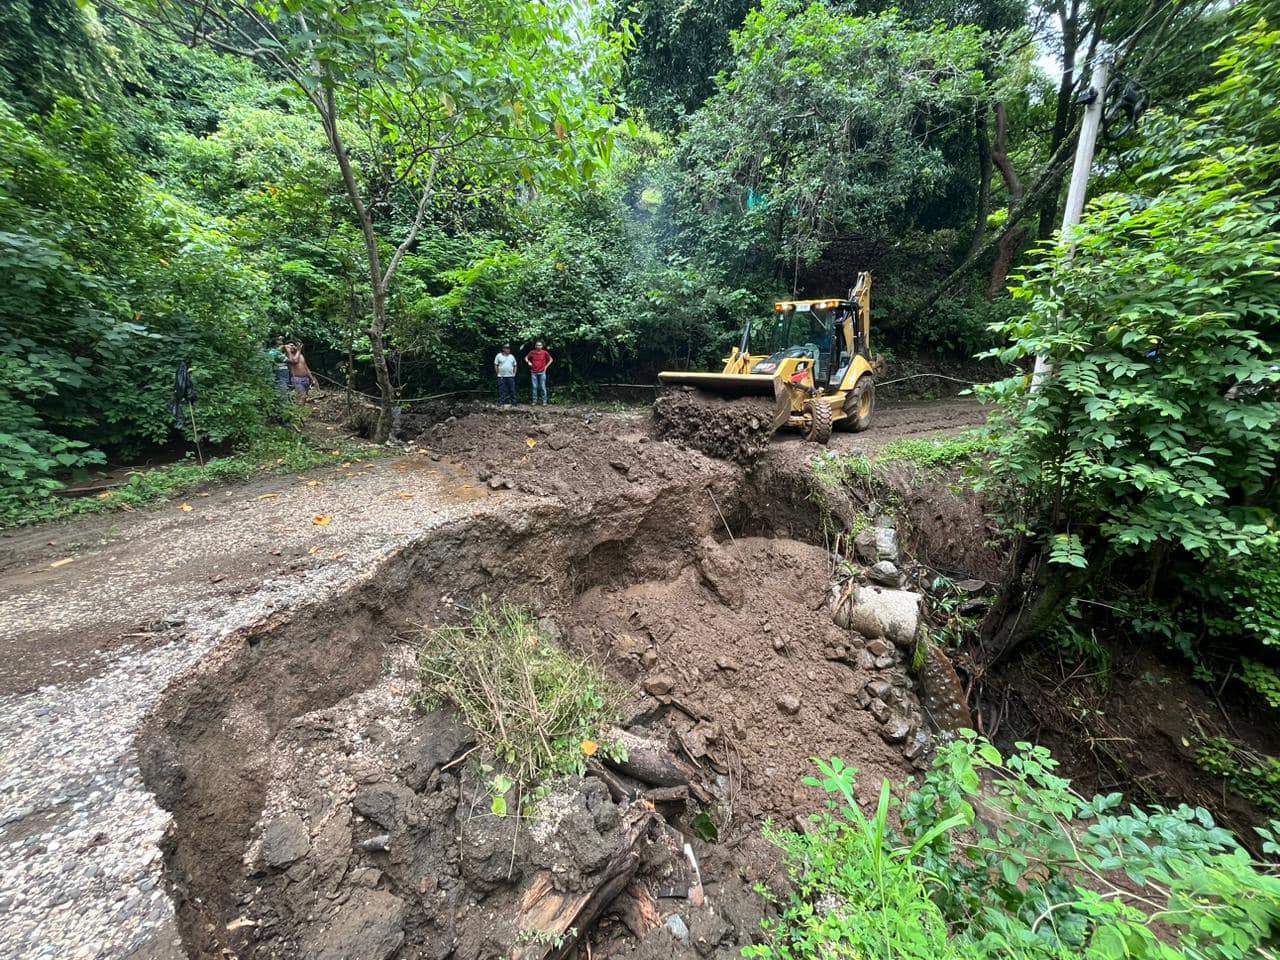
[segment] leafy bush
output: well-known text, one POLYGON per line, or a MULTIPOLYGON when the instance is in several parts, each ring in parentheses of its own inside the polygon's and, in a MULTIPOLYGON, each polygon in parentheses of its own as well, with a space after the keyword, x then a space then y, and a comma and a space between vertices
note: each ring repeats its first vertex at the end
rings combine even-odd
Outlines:
POLYGON ((1246 657, 1241 657, 1241 679, 1249 688, 1262 695, 1269 705, 1280 710, 1280 671, 1246 657))
MULTIPOLYGON (((1201 558, 1245 558, 1272 532, 1276 517, 1273 477, 1280 462, 1280 400, 1265 385, 1280 382, 1274 364, 1280 345, 1280 253, 1273 186, 1280 173, 1280 113, 1273 106, 1280 61, 1280 33, 1263 25, 1242 36, 1218 61, 1218 79, 1194 97, 1195 109, 1188 117, 1158 117, 1147 127, 1138 194, 1108 194, 1093 202, 1075 237, 1075 252, 1064 242, 1047 252, 1049 260, 1014 291, 1029 311, 1000 327, 1012 344, 992 354, 1011 364, 1042 356, 1054 363, 1054 373, 1029 397, 1022 376, 1006 381, 988 392, 1000 402, 1001 441, 992 465, 992 479, 1029 492, 1032 524, 1048 535, 1070 532, 1123 554, 1169 544, 1201 558)), ((1077 555, 1068 551, 1055 558, 1074 565, 1077 555)))
POLYGON ((1231 791, 1273 814, 1280 815, 1280 758, 1260 755, 1225 737, 1217 736, 1196 741, 1195 752, 1197 765, 1208 773, 1221 778, 1231 791))
POLYGON ((547 638, 528 611, 504 603, 496 607, 483 597, 465 625, 440 627, 423 633, 418 656, 418 705, 430 709, 446 703, 456 707, 463 721, 476 731, 483 746, 512 772, 516 786, 528 788, 557 773, 584 773, 586 758, 599 750, 611 748, 605 736, 618 717, 622 696, 589 661, 565 652, 547 638))
MULTIPOLYGON (((815 830, 802 836, 770 830, 786 851, 793 890, 778 920, 765 922, 769 943, 749 949, 748 956, 777 958, 876 957, 1163 958, 1189 957, 1220 960, 1266 955, 1280 937, 1280 880, 1274 865, 1258 864, 1201 809, 1125 808, 1119 794, 1084 799, 1072 791, 1046 749, 1023 744, 1008 759, 968 731, 963 738, 942 747, 924 781, 909 788, 900 808, 901 830, 890 827, 891 792, 885 783, 874 818, 859 811, 853 789, 856 771, 836 759, 816 762, 823 777, 805 781, 827 792, 829 813, 812 818, 815 830)), ((1267 853, 1280 853, 1275 822, 1261 833, 1267 853)))

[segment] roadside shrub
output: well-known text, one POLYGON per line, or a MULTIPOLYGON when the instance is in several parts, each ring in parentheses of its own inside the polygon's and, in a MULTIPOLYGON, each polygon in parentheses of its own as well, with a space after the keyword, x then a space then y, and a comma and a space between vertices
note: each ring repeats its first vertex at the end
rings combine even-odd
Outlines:
MULTIPOLYGON (((0 528, 87 514, 132 509, 180 494, 201 484, 235 481, 275 472, 294 473, 341 460, 383 456, 387 448, 342 446, 336 449, 319 449, 295 432, 284 428, 264 430, 230 455, 214 458, 201 465, 190 460, 158 468, 131 472, 123 485, 91 497, 64 499, 49 497, 35 499, 0 489, 0 528)), ((4 468, 3 449, 0 445, 0 469, 4 468)))
MULTIPOLYGON (((835 759, 817 762, 821 777, 804 781, 827 792, 829 813, 812 818, 814 830, 803 836, 769 829, 785 850, 794 889, 779 919, 765 922, 768 943, 748 949, 748 956, 776 958, 891 957, 1143 958, 1217 960, 1271 956, 1280 934, 1280 880, 1275 863, 1255 863, 1229 832, 1215 826, 1207 811, 1181 806, 1175 809, 1126 807, 1119 793, 1086 799, 1072 791, 1047 750, 1022 743, 1008 758, 967 730, 961 739, 941 747, 923 782, 909 786, 900 807, 901 830, 890 827, 892 796, 886 781, 873 818, 859 811, 853 789, 856 770, 835 759)), ((1280 854, 1275 838, 1280 822, 1259 830, 1267 854, 1280 854)))
MULTIPOLYGON (((493 757, 505 765, 516 785, 526 789, 555 774, 584 773, 586 759, 601 750, 613 749, 605 736, 617 720, 622 696, 589 661, 564 651, 549 640, 528 611, 505 603, 496 606, 483 597, 466 623, 427 631, 422 635, 417 664, 419 689, 414 702, 426 709, 451 704, 493 757)), ((512 785, 508 781, 495 800, 512 785)))
POLYGON ((1232 792, 1274 815, 1280 815, 1280 758, 1256 754, 1243 744, 1222 736, 1215 736, 1196 741, 1195 753, 1197 765, 1206 772, 1221 779, 1232 792))

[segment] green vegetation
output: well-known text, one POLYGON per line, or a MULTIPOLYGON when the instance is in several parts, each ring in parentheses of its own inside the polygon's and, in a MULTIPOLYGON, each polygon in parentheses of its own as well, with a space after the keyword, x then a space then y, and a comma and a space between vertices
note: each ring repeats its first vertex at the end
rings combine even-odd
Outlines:
MULTIPOLYGON (((1280 170, 1280 111, 1275 108, 1280 33, 1265 22, 1250 23, 1260 6, 1236 11, 1245 27, 1215 62, 1216 76, 1194 96, 1187 114, 1163 114, 1151 119, 1130 167, 1133 188, 1096 198, 1075 235, 1044 251, 1045 259, 1013 292, 1026 311, 998 329, 1010 344, 990 353, 1003 362, 1024 364, 1039 355, 1052 363, 1052 373, 1034 393, 1021 374, 985 390, 997 404, 996 444, 983 485, 1008 506, 1006 520, 1019 541, 1009 589, 1020 594, 1030 581, 1026 603, 1007 595, 1004 608, 1021 614, 990 625, 986 646, 996 659, 1048 626, 1066 600, 1127 558, 1147 555, 1157 567, 1142 584, 1118 576, 1110 589, 1153 592, 1161 577, 1186 572, 1188 585, 1207 599, 1252 590, 1266 597, 1276 582, 1273 563, 1280 498, 1280 405, 1275 355, 1280 346, 1280 254, 1273 187, 1280 170)), ((1264 642, 1275 598, 1267 598, 1251 614, 1264 642)), ((1230 600, 1220 615, 1234 619, 1239 608, 1230 600)))
MULTIPOLYGON (((1269 865, 1258 864, 1202 810, 1125 807, 1119 793, 1086 799, 1074 793, 1046 750, 1023 744, 1006 759, 991 745, 970 734, 941 748, 930 771, 897 800, 885 781, 873 816, 862 813, 854 791, 856 770, 837 759, 815 761, 822 776, 805 780, 828 793, 828 813, 813 818, 814 830, 802 835, 770 828, 770 836, 784 848, 793 887, 779 919, 765 922, 768 941, 745 955, 793 960, 834 956, 922 958, 1162 958, 1236 958, 1269 956, 1280 932, 1280 878, 1269 865), (895 805, 902 827, 892 826, 895 805)), ((1280 853, 1274 824, 1260 831, 1268 854, 1280 853)))
POLYGON ((502 799, 500 814, 506 810, 505 792, 515 785, 525 793, 556 774, 584 773, 587 757, 619 748, 608 740, 609 728, 618 721, 622 693, 608 682, 591 662, 566 652, 548 639, 528 611, 504 603, 496 607, 484 598, 463 625, 436 628, 423 634, 418 659, 418 705, 430 710, 446 703, 456 708, 461 719, 476 732, 489 758, 504 766, 495 788, 495 800, 502 799))
POLYGON ((1241 679, 1244 684, 1261 695, 1272 708, 1280 709, 1280 672, 1266 665, 1246 657, 1241 657, 1241 679))
POLYGON ((886 444, 876 455, 876 460, 883 462, 907 462, 923 468, 947 468, 971 462, 980 458, 990 449, 990 441, 983 435, 966 434, 955 438, 903 439, 886 444))
POLYGON ((1280 816, 1280 758, 1259 755, 1238 742, 1224 737, 1218 736, 1197 740, 1195 747, 1196 763, 1206 772, 1220 778, 1231 791, 1274 815, 1280 816))
MULTIPOLYGON (((1028 249, 1025 221, 1051 222, 1060 203, 1061 151, 1077 109, 1033 63, 1033 5, 1022 2, 703 3, 527 5, 458 0, 423 11, 420 3, 139 0, 15 0, 0 11, 0 148, 0 488, 31 503, 105 458, 129 460, 186 431, 165 410, 176 363, 191 364, 206 440, 246 442, 275 417, 269 373, 258 347, 275 333, 303 338, 313 367, 382 396, 377 436, 386 434, 395 397, 476 386, 496 341, 546 339, 557 357, 555 385, 649 381, 659 367, 700 367, 722 355, 745 316, 758 316, 779 293, 840 293, 860 266, 876 270, 877 343, 909 353, 964 354, 994 342, 987 324, 1023 313, 1002 291, 1010 263, 1028 249)), ((1149 13, 1140 3, 1087 3, 1062 47, 1074 59, 1096 34, 1143 55, 1152 93, 1175 99, 1207 75, 1199 37, 1224 16, 1189 4, 1149 13)))

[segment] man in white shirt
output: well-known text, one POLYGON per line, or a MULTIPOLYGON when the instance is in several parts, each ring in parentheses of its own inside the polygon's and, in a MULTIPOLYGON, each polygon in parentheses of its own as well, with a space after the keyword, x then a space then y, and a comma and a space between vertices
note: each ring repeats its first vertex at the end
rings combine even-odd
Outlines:
POLYGON ((494 368, 498 380, 499 396, 499 403, 503 406, 509 406, 515 403, 516 399, 515 379, 518 360, 512 352, 510 343, 502 344, 500 352, 494 357, 494 368))

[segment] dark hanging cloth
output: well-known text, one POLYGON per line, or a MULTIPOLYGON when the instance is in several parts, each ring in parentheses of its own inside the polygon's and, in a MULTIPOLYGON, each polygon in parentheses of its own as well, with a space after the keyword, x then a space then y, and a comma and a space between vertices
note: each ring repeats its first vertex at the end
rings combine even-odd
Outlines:
POLYGON ((175 428, 181 429, 185 426, 184 415, 184 408, 187 403, 194 404, 197 399, 197 393, 195 385, 186 361, 180 361, 176 369, 174 394, 169 404, 169 409, 172 415, 175 428))

